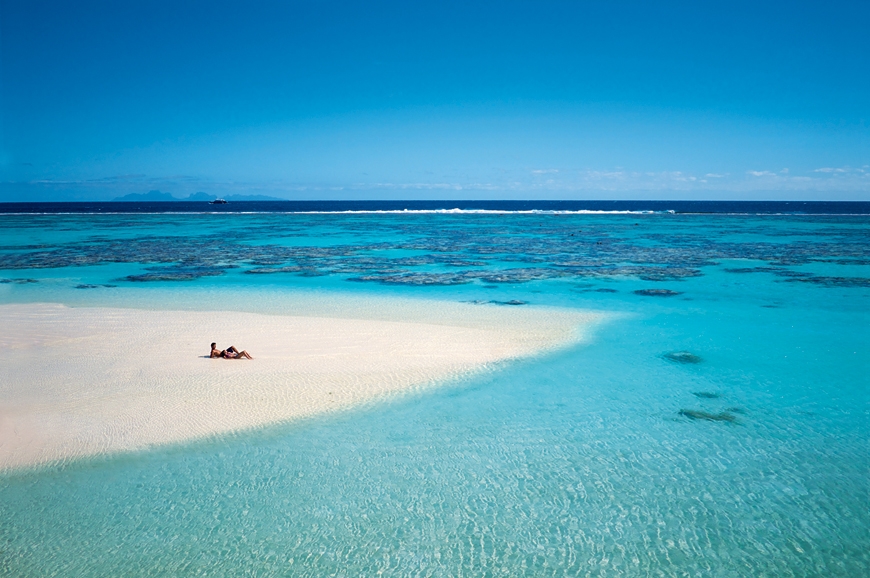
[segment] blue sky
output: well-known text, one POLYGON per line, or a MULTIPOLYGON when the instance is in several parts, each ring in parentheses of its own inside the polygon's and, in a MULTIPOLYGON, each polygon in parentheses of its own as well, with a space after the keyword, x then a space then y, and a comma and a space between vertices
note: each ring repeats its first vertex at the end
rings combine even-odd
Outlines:
POLYGON ((0 200, 100 200, 157 189, 181 197, 197 191, 219 194, 262 194, 291 199, 345 198, 768 199, 870 200, 870 2, 370 2, 88 2, 1 1, 0 6, 0 200))

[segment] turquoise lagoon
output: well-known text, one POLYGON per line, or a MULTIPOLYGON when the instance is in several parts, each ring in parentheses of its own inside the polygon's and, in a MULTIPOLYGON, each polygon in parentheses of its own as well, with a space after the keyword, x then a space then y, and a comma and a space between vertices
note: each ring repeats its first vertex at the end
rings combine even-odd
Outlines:
POLYGON ((424 213, 297 214, 264 212, 245 214, 0 214, 0 303, 33 302, 139 307, 268 310, 277 303, 392 297, 476 302, 481 307, 557 307, 614 313, 585 342, 496 367, 468 379, 347 411, 203 441, 0 474, 0 575, 20 576, 870 576, 870 216, 682 214, 424 213))

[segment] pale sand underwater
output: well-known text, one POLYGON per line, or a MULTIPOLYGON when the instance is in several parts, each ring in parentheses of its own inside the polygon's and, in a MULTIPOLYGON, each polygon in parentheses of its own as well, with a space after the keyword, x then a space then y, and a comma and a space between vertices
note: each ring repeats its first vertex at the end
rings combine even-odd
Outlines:
MULTIPOLYGON (((45 303, 0 305, 0 428, 0 470, 133 450, 243 430, 340 409, 474 373, 495 362, 526 356, 584 338, 584 330, 604 317, 598 313, 542 309, 420 302, 414 322, 215 311, 161 311, 100 307, 75 308, 45 303), (222 349, 234 345, 251 353, 255 360, 206 359, 212 340, 222 349)), ((398 317, 407 311, 407 304, 395 311, 398 317)))

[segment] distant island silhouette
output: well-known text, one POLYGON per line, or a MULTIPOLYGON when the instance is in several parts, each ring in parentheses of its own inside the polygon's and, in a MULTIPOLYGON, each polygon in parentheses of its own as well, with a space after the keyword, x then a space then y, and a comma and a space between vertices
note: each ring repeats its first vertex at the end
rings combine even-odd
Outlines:
MULTIPOLYGON (((210 202, 218 198, 217 196, 203 192, 197 192, 189 195, 185 198, 179 198, 174 196, 170 193, 162 192, 158 190, 153 190, 146 193, 133 193, 111 199, 115 202, 210 202)), ((229 201, 281 201, 281 198, 263 195, 228 195, 221 197, 229 201)))

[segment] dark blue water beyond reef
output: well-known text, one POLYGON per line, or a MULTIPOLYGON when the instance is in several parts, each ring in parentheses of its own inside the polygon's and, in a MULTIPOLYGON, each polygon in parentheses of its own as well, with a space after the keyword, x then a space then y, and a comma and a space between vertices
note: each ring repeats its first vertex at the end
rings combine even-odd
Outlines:
POLYGON ((321 212, 374 211, 500 211, 511 212, 524 211, 559 212, 657 212, 729 214, 858 215, 870 215, 870 202, 858 201, 680 201, 658 200, 594 200, 576 201, 554 200, 429 200, 407 201, 384 200, 380 201, 363 200, 359 201, 245 201, 214 205, 204 202, 76 202, 30 203, 26 202, 0 203, 0 213, 152 213, 175 212, 321 212))

